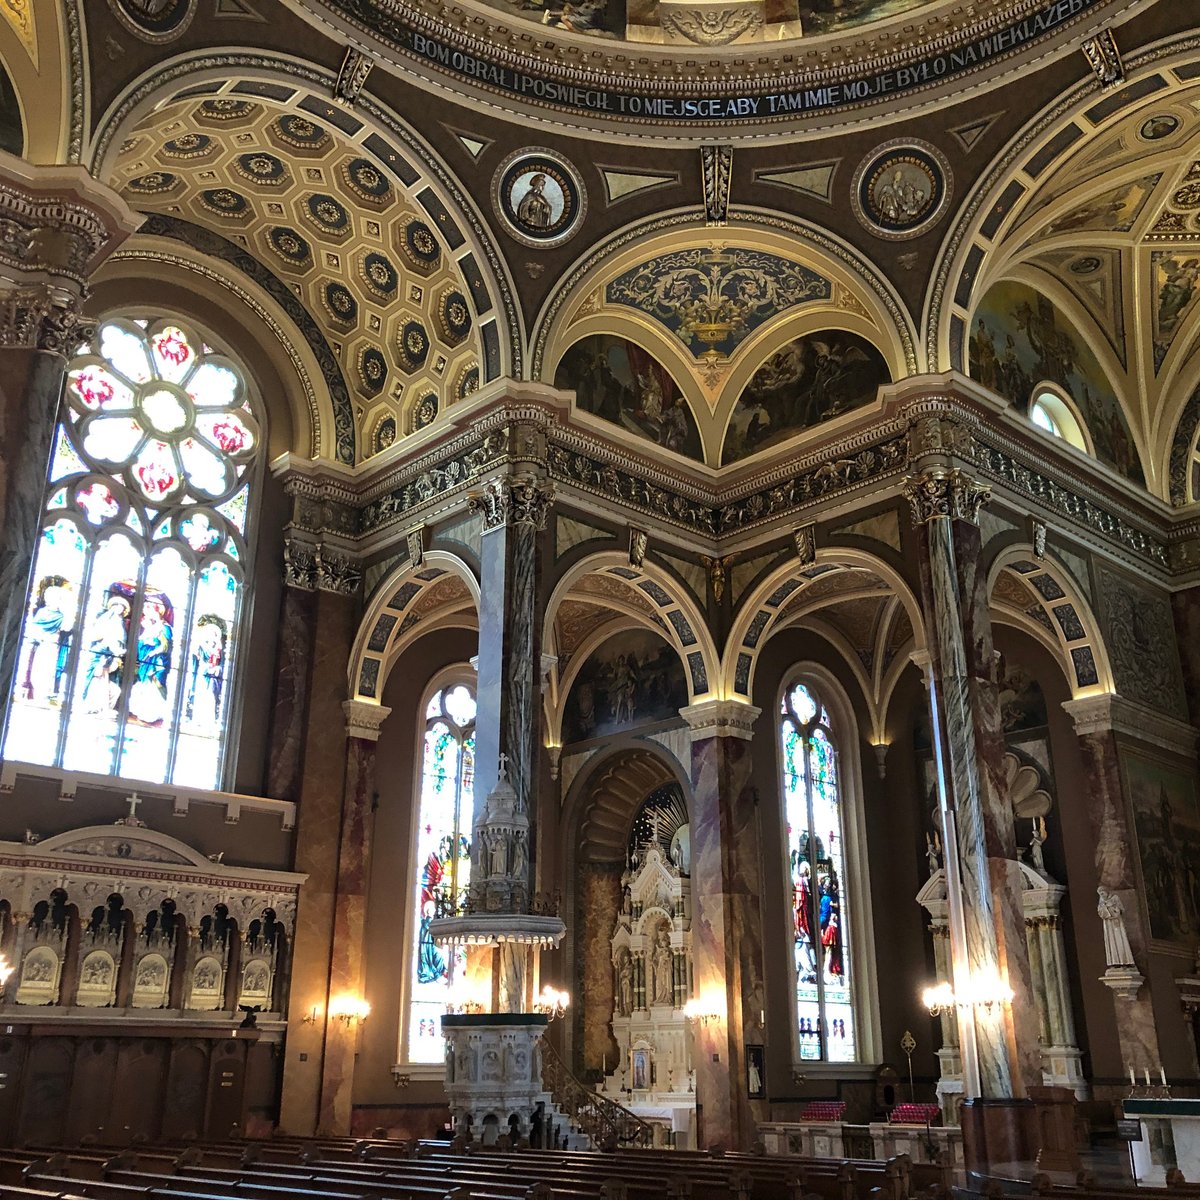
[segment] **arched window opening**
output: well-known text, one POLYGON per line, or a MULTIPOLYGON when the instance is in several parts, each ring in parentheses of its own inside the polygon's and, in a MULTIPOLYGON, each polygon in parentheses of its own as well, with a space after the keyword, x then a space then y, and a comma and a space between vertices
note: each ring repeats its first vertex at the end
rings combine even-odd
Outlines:
POLYGON ((1045 432, 1068 443, 1085 452, 1091 453, 1082 426, 1069 405, 1055 391, 1041 390, 1036 392, 1029 408, 1029 416, 1032 423, 1045 432))
POLYGON ((221 785, 240 619, 245 609, 250 552, 249 527, 255 461, 263 438, 239 368, 179 322, 114 319, 100 323, 94 340, 70 361, 51 458, 43 515, 4 746, 5 759, 210 789, 221 785))
POLYGON ((431 921, 469 884, 474 764, 476 700, 472 690, 460 684, 439 689, 428 702, 424 717, 422 769, 416 845, 416 914, 408 1012, 407 1060, 414 1063, 439 1063, 445 1054, 439 1018, 448 1010, 460 1009, 466 998, 466 955, 462 947, 439 947, 430 936, 431 921))
POLYGON ((780 713, 787 854, 792 890, 794 952, 800 1059, 813 1061, 850 1062, 857 1060, 855 1019, 845 869, 845 846, 837 748, 827 712, 815 691, 800 681, 784 692, 780 713))

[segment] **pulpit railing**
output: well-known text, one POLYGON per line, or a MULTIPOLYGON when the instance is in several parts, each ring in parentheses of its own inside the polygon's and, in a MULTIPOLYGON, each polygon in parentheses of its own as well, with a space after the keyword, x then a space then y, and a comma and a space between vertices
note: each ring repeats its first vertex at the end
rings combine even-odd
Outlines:
POLYGON ((594 1149, 613 1150, 622 1147, 637 1147, 650 1148, 653 1144, 653 1126, 610 1098, 587 1087, 573 1074, 550 1044, 544 1038, 539 1044, 542 1056, 542 1071, 543 1085, 551 1094, 558 1109, 580 1130, 588 1136, 594 1149))
POLYGON ((524 884, 503 880, 495 880, 471 884, 455 891, 447 887, 433 889, 434 917, 448 918, 497 913, 518 915, 559 916, 562 902, 561 893, 531 892, 524 884))

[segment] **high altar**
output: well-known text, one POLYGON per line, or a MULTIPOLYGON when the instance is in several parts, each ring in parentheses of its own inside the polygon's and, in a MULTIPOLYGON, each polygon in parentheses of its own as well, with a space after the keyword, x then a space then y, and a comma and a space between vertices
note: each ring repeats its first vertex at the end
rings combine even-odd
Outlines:
POLYGON ((685 1009, 692 992, 690 865, 689 827, 681 804, 652 808, 648 802, 633 825, 627 867, 621 880, 623 898, 611 942, 614 985, 612 1032, 622 1054, 613 1071, 605 1076, 603 1090, 656 1128, 656 1141, 671 1141, 681 1149, 695 1146, 695 1084, 691 1032, 685 1009))

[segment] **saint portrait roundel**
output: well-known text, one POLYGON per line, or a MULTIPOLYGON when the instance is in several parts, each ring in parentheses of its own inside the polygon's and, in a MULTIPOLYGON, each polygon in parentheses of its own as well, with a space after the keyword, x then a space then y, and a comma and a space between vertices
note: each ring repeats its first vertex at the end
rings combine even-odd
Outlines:
POLYGON ((151 42, 167 42, 182 34, 192 20, 196 6, 193 0, 109 0, 110 6, 124 25, 143 40, 151 42))
POLYGON ((512 154, 501 163, 493 179, 494 203, 510 234, 524 245, 549 248, 565 242, 579 229, 586 210, 586 193, 574 168, 566 159, 551 151, 540 149, 526 149, 512 154))
POLYGON ((859 165, 852 183, 852 204, 856 214, 865 227, 878 236, 897 240, 917 236, 935 223, 946 210, 951 195, 952 177, 948 161, 936 147, 923 141, 903 139, 881 145, 859 165))

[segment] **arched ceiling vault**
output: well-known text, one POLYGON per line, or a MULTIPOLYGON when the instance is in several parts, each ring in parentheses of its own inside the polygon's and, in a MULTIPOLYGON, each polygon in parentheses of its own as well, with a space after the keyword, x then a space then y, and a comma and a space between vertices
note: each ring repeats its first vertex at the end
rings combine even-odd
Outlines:
POLYGON ((261 276, 267 271, 306 310, 336 361, 352 410, 352 429, 339 427, 335 452, 340 462, 360 461, 432 420, 500 372, 500 335, 492 292, 461 229, 415 167, 395 154, 370 127, 334 105, 303 98, 294 89, 244 84, 212 94, 169 100, 142 116, 107 157, 107 179, 137 208, 152 215, 149 231, 189 240, 189 228, 206 230, 208 253, 221 256, 230 268, 261 276), (287 103, 273 97, 295 94, 287 103))
POLYGON ((1158 47, 1125 64, 1132 86, 1112 100, 1098 104, 1095 91, 1085 86, 1053 115, 1032 124, 1037 133, 1016 139, 1002 154, 965 211, 964 222, 947 236, 946 274, 933 281, 930 301, 947 303, 931 312, 929 337, 940 340, 936 355, 942 365, 967 371, 976 315, 989 291, 1002 282, 1022 282, 1052 301, 1095 355, 1121 405, 1152 494, 1184 503, 1183 469, 1171 460, 1181 414, 1200 384, 1200 88, 1187 64, 1197 58, 1194 49, 1171 57, 1170 47, 1158 47))
POLYGON ((627 749, 615 753, 587 777, 577 803, 579 818, 577 863, 622 863, 624 859, 631 824, 645 798, 657 788, 674 780, 674 774, 661 753, 648 749, 627 749))

